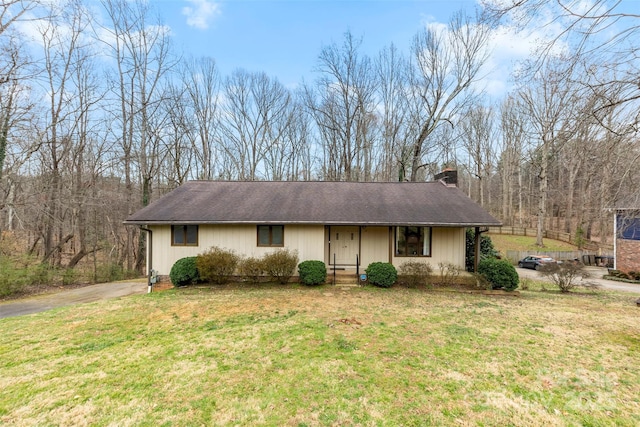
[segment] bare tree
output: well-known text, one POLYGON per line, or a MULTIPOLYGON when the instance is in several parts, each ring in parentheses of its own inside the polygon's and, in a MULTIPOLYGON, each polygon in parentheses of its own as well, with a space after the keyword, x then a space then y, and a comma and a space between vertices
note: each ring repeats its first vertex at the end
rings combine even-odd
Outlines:
POLYGON ((635 112, 632 123, 637 132, 640 125, 640 110, 637 106, 640 99, 640 88, 637 77, 640 72, 640 47, 637 42, 640 32, 640 15, 637 10, 628 7, 631 3, 620 0, 597 0, 585 3, 568 0, 556 0, 552 2, 544 0, 523 0, 503 2, 484 0, 483 4, 486 10, 498 22, 509 20, 525 30, 532 28, 548 28, 549 38, 541 43, 535 56, 537 69, 542 68, 546 62, 567 46, 574 57, 583 58, 581 71, 575 75, 575 81, 594 94, 612 93, 617 95, 608 97, 604 103, 597 105, 591 113, 600 120, 606 115, 604 110, 621 105, 629 105, 635 112), (554 27, 561 30, 553 32, 554 27))
POLYGON ((376 61, 375 66, 378 82, 378 95, 380 102, 380 110, 379 137, 381 141, 378 153, 378 167, 376 175, 379 180, 384 181, 403 180, 408 167, 409 151, 403 144, 407 137, 408 102, 406 94, 407 90, 407 61, 393 44, 381 50, 376 61))
POLYGON ((371 175, 372 134, 370 130, 375 121, 375 92, 377 83, 370 59, 366 56, 362 56, 358 51, 362 41, 355 38, 348 31, 341 46, 334 44, 323 47, 319 55, 317 71, 321 74, 313 88, 306 87, 305 102, 317 126, 324 151, 323 175, 326 180, 344 180, 348 181, 367 180, 371 175))
MULTIPOLYGON (((80 171, 83 167, 81 157, 86 138, 87 116, 90 102, 88 98, 89 85, 88 43, 83 37, 89 24, 90 15, 77 0, 63 5, 61 9, 52 8, 49 16, 40 27, 43 47, 45 76, 44 87, 48 103, 40 153, 46 180, 46 198, 43 207, 43 224, 42 235, 44 246, 43 260, 50 260, 58 266, 61 261, 60 255, 63 246, 74 237, 73 231, 65 228, 64 223, 68 210, 63 195, 69 186, 64 180, 74 149, 80 157, 78 167, 80 171)), ((85 255, 84 236, 81 236, 81 257, 85 255)))
MULTIPOLYGON (((496 131, 494 121, 494 113, 492 108, 480 106, 470 108, 463 113, 463 117, 460 123, 460 137, 470 166, 469 171, 474 175, 477 180, 477 200, 483 207, 487 204, 485 200, 485 193, 489 192, 490 196, 490 186, 486 183, 490 180, 494 167, 496 131)), ((490 197, 488 201, 490 205, 490 197)))
POLYGON ((242 70, 236 70, 225 80, 224 89, 224 101, 221 106, 222 112, 220 126, 224 139, 223 148, 237 171, 237 178, 241 180, 255 180, 265 175, 264 164, 266 156, 277 145, 283 143, 283 136, 291 122, 291 94, 281 83, 263 73, 252 73, 242 70))
POLYGON ((523 116, 523 110, 517 106, 517 100, 510 96, 501 104, 501 132, 502 152, 500 162, 500 168, 502 196, 502 219, 513 224, 516 219, 519 226, 523 227, 524 221, 523 190, 523 175, 522 171, 523 149, 525 143, 526 133, 524 127, 527 118, 523 116), (513 206, 516 206, 515 212, 513 206))
POLYGON ((19 104, 18 96, 28 85, 25 73, 29 63, 28 57, 21 47, 22 42, 19 36, 13 29, 14 24, 24 18, 25 14, 31 10, 37 5, 36 1, 28 0, 4 0, 0 6, 0 180, 2 179, 10 130, 24 111, 19 104))
POLYGON ((205 176, 210 171, 204 163, 207 156, 200 152, 200 140, 198 135, 202 132, 193 120, 194 108, 183 86, 169 84, 166 90, 166 101, 162 103, 163 114, 166 118, 163 141, 164 145, 165 161, 161 164, 159 173, 170 188, 174 188, 182 184, 192 175, 193 169, 201 168, 201 172, 195 172, 197 177, 205 176))
POLYGON ((25 14, 35 8, 40 2, 35 0, 3 0, 0 6, 0 35, 1 35, 8 31, 12 25, 24 18, 25 14))
POLYGON ((549 63, 545 69, 529 81, 529 85, 521 90, 520 94, 526 113, 529 115, 533 133, 530 137, 535 144, 531 153, 533 162, 537 168, 538 188, 537 231, 536 242, 537 246, 543 246, 543 237, 547 212, 547 203, 549 187, 549 172, 551 159, 567 140, 572 132, 574 123, 571 109, 574 104, 576 93, 567 80, 571 70, 566 68, 564 58, 556 58, 555 63, 549 63))
MULTIPOLYGON (((152 197, 152 184, 160 163, 160 140, 157 129, 150 126, 150 120, 160 109, 162 99, 160 89, 163 78, 175 63, 170 54, 170 49, 168 29, 158 22, 148 23, 152 11, 148 3, 142 0, 102 0, 109 19, 109 26, 102 29, 110 36, 107 41, 113 57, 117 63, 117 72, 114 77, 112 93, 118 109, 113 111, 113 130, 117 132, 121 147, 126 190, 125 207, 130 215, 139 205, 146 206, 152 197), (139 204, 134 202, 136 192, 134 186, 135 171, 140 179, 140 187, 139 204), (137 165, 136 171, 131 169, 137 165)), ((138 234, 137 243, 135 237, 137 230, 129 226, 122 254, 123 261, 126 261, 128 270, 135 268, 139 271, 144 261, 144 234, 138 234)))
POLYGON ((220 78, 215 62, 212 58, 199 58, 201 59, 187 61, 180 73, 182 77, 182 85, 187 97, 186 101, 192 116, 195 120, 194 126, 185 128, 192 145, 194 157, 197 162, 198 172, 198 177, 208 180, 214 178, 216 146, 216 133, 218 121, 218 114, 220 78))
POLYGON ((430 136, 442 125, 452 126, 462 110, 468 106, 474 98, 474 83, 478 81, 481 69, 488 57, 487 45, 490 29, 480 21, 476 22, 461 14, 457 14, 451 20, 446 30, 434 27, 427 27, 415 36, 412 47, 412 67, 409 74, 409 102, 410 124, 412 133, 406 143, 410 150, 411 181, 418 181, 419 173, 430 163, 426 158, 433 147, 428 145, 430 136))

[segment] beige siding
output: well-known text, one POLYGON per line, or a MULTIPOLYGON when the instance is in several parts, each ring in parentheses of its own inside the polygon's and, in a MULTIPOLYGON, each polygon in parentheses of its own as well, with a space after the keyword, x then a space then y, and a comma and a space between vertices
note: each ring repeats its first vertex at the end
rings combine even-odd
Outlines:
POLYGON ((439 263, 451 263, 463 269, 465 266, 465 228, 444 228, 434 227, 432 230, 432 240, 431 257, 393 257, 392 263, 398 268, 407 261, 418 261, 428 263, 437 272, 439 263))
POLYGON ((465 238, 465 228, 433 228, 432 237, 432 265, 435 270, 440 262, 447 263, 451 263, 459 267, 464 269, 465 265, 465 253, 466 249, 465 238))
MULTIPOLYGON (((257 229, 255 225, 200 225, 199 230, 199 246, 171 246, 171 226, 154 226, 149 228, 153 230, 153 258, 152 267, 157 270, 159 275, 168 275, 175 261, 184 257, 198 255, 213 246, 230 249, 241 255, 259 257, 278 248, 257 247, 257 229)), ((324 260, 324 227, 320 225, 286 225, 284 238, 285 248, 298 251, 299 260, 324 260)))
POLYGON ((365 267, 374 262, 389 262, 389 244, 390 240, 389 235, 389 227, 372 227, 368 226, 361 229, 361 265, 365 267))
MULTIPOLYGON (((195 256, 214 246, 233 250, 240 255, 259 257, 277 248, 257 247, 257 230, 255 225, 201 225, 199 229, 199 246, 193 247, 171 246, 171 228, 167 226, 152 226, 153 234, 153 268, 161 275, 167 275, 176 260, 188 256, 195 256)), ((397 267, 410 260, 428 262, 436 272, 440 262, 451 263, 464 269, 465 257, 465 233, 463 228, 432 228, 432 257, 392 257, 391 262, 397 267)), ((285 225, 285 248, 298 251, 299 260, 323 260, 327 262, 327 236, 323 225, 285 225)), ((374 227, 368 226, 361 229, 361 265, 363 269, 373 262, 380 261, 385 262, 389 261, 390 247, 393 243, 388 227, 374 227)))

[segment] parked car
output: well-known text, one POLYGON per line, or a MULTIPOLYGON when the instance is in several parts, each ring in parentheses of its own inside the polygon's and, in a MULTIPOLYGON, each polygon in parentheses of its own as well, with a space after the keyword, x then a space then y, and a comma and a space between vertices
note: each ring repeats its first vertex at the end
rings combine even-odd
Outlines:
POLYGON ((518 262, 518 267, 523 268, 528 268, 538 270, 542 266, 546 264, 555 263, 559 263, 554 258, 546 256, 531 255, 524 258, 518 262))

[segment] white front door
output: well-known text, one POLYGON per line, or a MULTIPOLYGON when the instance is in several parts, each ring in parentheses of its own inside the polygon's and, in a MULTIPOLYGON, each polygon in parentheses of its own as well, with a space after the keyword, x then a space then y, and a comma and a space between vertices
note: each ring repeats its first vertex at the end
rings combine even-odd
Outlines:
POLYGON ((355 226, 332 226, 330 229, 330 241, 331 255, 330 264, 334 264, 334 259, 336 265, 356 265, 356 260, 359 253, 359 227, 355 226))

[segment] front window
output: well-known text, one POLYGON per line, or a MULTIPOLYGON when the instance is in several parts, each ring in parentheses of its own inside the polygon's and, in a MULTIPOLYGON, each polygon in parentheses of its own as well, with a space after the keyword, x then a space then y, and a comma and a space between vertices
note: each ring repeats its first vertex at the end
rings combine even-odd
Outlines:
POLYGON ((284 246, 284 225, 258 225, 258 246, 267 246, 280 247, 284 246))
POLYGON ((396 256, 403 257, 408 257, 431 256, 431 227, 401 226, 396 228, 396 237, 395 241, 396 245, 396 256))
POLYGON ((173 225, 171 230, 172 234, 172 246, 198 246, 198 225, 173 225))

